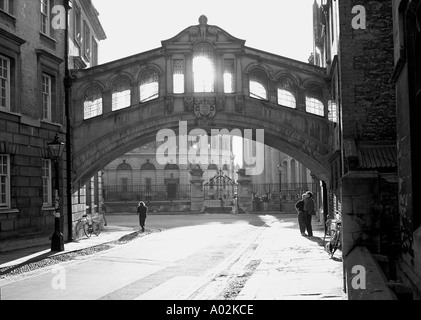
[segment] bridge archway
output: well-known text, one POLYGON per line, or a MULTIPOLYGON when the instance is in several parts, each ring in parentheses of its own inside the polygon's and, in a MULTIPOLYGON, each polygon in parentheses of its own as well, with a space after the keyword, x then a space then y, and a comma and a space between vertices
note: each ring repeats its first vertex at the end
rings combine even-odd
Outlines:
POLYGON ((177 135, 181 122, 186 122, 189 133, 192 129, 204 129, 209 135, 212 129, 228 129, 252 130, 265 129, 265 144, 281 151, 296 159, 309 169, 321 180, 329 181, 329 169, 330 141, 332 124, 328 119, 328 92, 324 77, 325 69, 244 46, 246 41, 235 38, 220 28, 206 24, 208 20, 201 17, 199 25, 189 27, 173 38, 162 42, 163 47, 85 70, 77 70, 73 72, 72 116, 73 140, 73 185, 84 185, 93 175, 115 159, 141 145, 155 141, 157 133, 163 129, 172 129, 177 135), (214 88, 196 92, 194 85, 193 64, 194 50, 200 42, 209 44, 214 58, 214 88), (123 78, 129 80, 124 83, 130 84, 130 106, 113 109, 113 94, 115 81, 123 78), (264 83, 268 96, 255 98, 252 94, 250 72, 257 69, 264 71, 264 83), (306 106, 307 88, 316 86, 320 89, 318 97, 321 103, 321 112, 315 114, 306 106), (282 105, 278 89, 284 79, 288 79, 295 98, 295 105, 282 105), (101 89, 101 96, 87 103, 86 93, 93 86, 101 89), (152 99, 142 99, 142 91, 152 95, 152 99), (229 79, 232 89, 227 91, 226 80, 229 79), (151 77, 141 77, 149 70, 151 77), (96 116, 85 117, 88 112, 96 116))

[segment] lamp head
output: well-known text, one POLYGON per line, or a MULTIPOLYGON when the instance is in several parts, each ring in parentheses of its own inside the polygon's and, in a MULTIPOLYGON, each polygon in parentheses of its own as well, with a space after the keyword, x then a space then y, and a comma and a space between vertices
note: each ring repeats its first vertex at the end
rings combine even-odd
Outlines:
POLYGON ((64 151, 65 143, 61 141, 60 140, 58 133, 56 133, 56 135, 53 141, 47 144, 50 154, 50 155, 54 160, 58 160, 61 158, 64 151))

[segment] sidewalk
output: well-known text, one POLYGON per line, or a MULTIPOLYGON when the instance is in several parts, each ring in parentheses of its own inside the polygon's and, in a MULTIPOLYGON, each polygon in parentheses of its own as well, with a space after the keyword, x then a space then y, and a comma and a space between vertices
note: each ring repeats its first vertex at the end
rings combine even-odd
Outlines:
POLYGON ((296 228, 287 229, 275 221, 262 240, 269 244, 263 247, 267 249, 257 253, 254 259, 260 260, 261 262, 237 297, 236 300, 347 300, 347 296, 344 291, 342 255, 339 249, 331 259, 323 247, 324 225, 318 221, 313 220, 313 238, 301 237, 296 228))
POLYGON ((2 253, 0 255, 0 268, 2 268, 14 266, 29 262, 36 261, 44 258, 51 257, 67 253, 81 250, 104 244, 118 240, 122 237, 131 233, 136 232, 135 228, 115 226, 104 226, 101 233, 98 237, 94 235, 90 238, 85 237, 75 241, 64 244, 64 251, 60 252, 52 252, 49 245, 26 248, 2 253))
MULTIPOLYGON (((294 222, 290 222, 292 218, 281 219, 268 215, 266 215, 268 227, 258 242, 263 242, 261 249, 254 251, 251 257, 254 262, 259 261, 257 268, 252 272, 235 299, 238 300, 347 300, 346 296, 343 292, 343 273, 341 251, 336 253, 334 259, 330 259, 321 244, 323 237, 323 224, 313 220, 314 238, 308 238, 300 236, 294 222)), ((42 259, 89 248, 113 242, 118 240, 125 236, 139 231, 133 227, 106 226, 98 237, 83 238, 78 241, 67 243, 63 252, 51 252, 49 246, 37 247, 13 251, 0 254, 0 269, 38 261, 42 259)))

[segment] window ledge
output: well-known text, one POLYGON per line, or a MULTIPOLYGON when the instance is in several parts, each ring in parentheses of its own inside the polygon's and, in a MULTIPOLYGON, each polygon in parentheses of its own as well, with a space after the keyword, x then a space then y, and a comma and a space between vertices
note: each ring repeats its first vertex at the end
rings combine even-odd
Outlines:
POLYGON ((17 26, 16 25, 16 19, 17 21, 16 17, 9 13, 5 11, 0 9, 0 17, 2 17, 8 22, 13 24, 13 27, 17 26))
POLYGON ((44 42, 42 43, 51 49, 54 50, 56 49, 57 40, 41 32, 39 32, 41 41, 44 42))
POLYGON ((55 207, 49 206, 43 206, 42 209, 42 211, 55 211, 56 210, 55 207))
POLYGON ((17 209, 4 208, 0 208, 0 214, 10 214, 19 213, 19 210, 17 209))
POLYGON ((46 39, 55 43, 57 43, 57 40, 46 34, 42 32, 40 32, 40 36, 45 38, 46 39))
POLYGON ((62 127, 62 124, 55 123, 51 121, 46 119, 42 119, 41 121, 40 119, 40 122, 46 124, 56 126, 60 128, 62 127))
POLYGON ((0 112, 5 113, 19 117, 22 117, 22 115, 18 113, 13 112, 8 109, 4 107, 0 107, 0 112))

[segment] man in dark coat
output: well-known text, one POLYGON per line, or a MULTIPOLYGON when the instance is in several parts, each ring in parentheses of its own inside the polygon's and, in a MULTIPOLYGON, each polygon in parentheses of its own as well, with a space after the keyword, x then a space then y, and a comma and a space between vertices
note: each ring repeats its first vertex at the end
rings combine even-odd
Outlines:
POLYGON ((147 215, 147 210, 148 208, 146 207, 144 202, 139 202, 138 209, 137 207, 137 211, 139 218, 139 223, 142 229, 142 232, 146 231, 145 230, 145 222, 147 215))
POLYGON ((305 220, 307 232, 308 232, 308 236, 311 237, 313 236, 312 223, 312 216, 315 215, 315 204, 313 198, 313 194, 309 191, 305 193, 304 206, 304 210, 306 213, 306 220, 305 220))
POLYGON ((296 209, 298 213, 298 218, 299 228, 302 236, 306 236, 306 232, 305 234, 306 228, 306 213, 304 210, 305 201, 304 203, 305 195, 304 193, 302 196, 302 199, 297 202, 295 206, 296 209))

